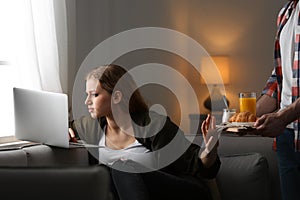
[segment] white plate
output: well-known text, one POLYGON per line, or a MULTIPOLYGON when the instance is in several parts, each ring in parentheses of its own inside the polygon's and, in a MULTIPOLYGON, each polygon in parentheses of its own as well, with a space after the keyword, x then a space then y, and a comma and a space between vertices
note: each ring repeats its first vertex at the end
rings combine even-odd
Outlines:
POLYGON ((239 126, 244 126, 253 127, 255 122, 233 122, 229 123, 232 124, 234 126, 241 127, 239 126))

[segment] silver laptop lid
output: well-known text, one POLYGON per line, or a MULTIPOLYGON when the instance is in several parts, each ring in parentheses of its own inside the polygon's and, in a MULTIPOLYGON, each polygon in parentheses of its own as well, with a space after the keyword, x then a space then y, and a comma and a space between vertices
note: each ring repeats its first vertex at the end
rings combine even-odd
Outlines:
POLYGON ((14 101, 15 123, 15 137, 20 140, 25 140, 42 143, 55 146, 67 148, 69 147, 68 122, 68 98, 66 94, 57 93, 42 91, 33 90, 18 88, 14 88, 13 91, 14 101))

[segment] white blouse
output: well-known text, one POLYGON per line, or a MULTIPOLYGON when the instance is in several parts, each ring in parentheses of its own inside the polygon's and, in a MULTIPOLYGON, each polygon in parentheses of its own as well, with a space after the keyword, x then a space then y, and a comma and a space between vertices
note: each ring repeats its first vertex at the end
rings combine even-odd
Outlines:
MULTIPOLYGON (((99 152, 99 162, 100 164, 104 164, 110 166, 115 162, 118 160, 131 160, 139 163, 144 165, 145 166, 152 167, 153 162, 151 158, 150 151, 150 150, 145 147, 140 143, 136 140, 135 141, 135 142, 131 144, 127 147, 123 149, 118 150, 112 149, 106 146, 106 142, 105 131, 99 142, 99 147, 100 145, 99 152)), ((106 130, 106 126, 105 129, 103 130, 106 130)))

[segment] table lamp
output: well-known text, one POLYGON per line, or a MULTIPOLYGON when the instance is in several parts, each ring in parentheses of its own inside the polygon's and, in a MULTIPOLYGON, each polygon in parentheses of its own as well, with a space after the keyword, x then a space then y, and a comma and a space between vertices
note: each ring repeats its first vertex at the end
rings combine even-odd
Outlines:
POLYGON ((216 111, 222 111, 224 107, 225 108, 228 108, 229 104, 229 102, 224 93, 224 91, 221 91, 221 86, 225 86, 224 85, 229 83, 229 58, 226 56, 214 56, 208 57, 202 57, 201 62, 200 71, 202 78, 201 82, 202 84, 206 84, 208 87, 212 87, 210 94, 204 101, 204 107, 211 111, 212 109, 212 104, 214 105, 213 108, 216 111))

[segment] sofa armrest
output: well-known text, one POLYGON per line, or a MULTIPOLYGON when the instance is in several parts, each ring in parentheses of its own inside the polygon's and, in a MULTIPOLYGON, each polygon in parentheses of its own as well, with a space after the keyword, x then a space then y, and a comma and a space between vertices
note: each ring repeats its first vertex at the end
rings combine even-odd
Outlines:
POLYGON ((27 166, 27 161, 26 152, 25 152, 21 149, 17 150, 10 150, 0 151, 0 166, 27 166))
POLYGON ((0 167, 0 171, 1 199, 24 199, 37 200, 44 199, 42 200, 64 199, 81 200, 85 199, 92 200, 108 200, 112 197, 109 189, 110 181, 110 175, 108 170, 105 166, 99 165, 98 166, 80 167, 0 167))
POLYGON ((237 199, 250 200, 267 200, 271 198, 269 168, 267 160, 265 157, 258 153, 251 153, 247 154, 238 154, 225 156, 221 156, 221 162, 222 164, 219 172, 217 176, 217 182, 221 197, 222 200, 233 200, 237 199))
POLYGON ((88 158, 88 153, 86 148, 78 147, 80 148, 72 148, 68 149, 66 148, 62 148, 45 145, 34 145, 36 146, 32 146, 24 148, 23 147, 23 151, 26 152, 27 156, 27 160, 28 166, 42 166, 46 167, 55 166, 87 166, 89 165, 88 158))
POLYGON ((0 167, 10 167, 17 166, 15 167, 27 166, 34 167, 42 166, 46 167, 55 166, 89 166, 88 156, 88 152, 86 148, 69 148, 71 149, 55 147, 46 145, 36 144, 38 145, 27 146, 19 148, 14 149, 0 150, 0 167))

